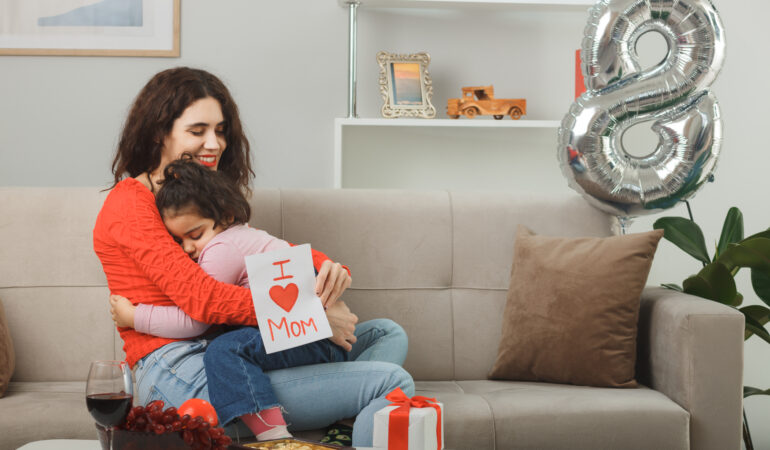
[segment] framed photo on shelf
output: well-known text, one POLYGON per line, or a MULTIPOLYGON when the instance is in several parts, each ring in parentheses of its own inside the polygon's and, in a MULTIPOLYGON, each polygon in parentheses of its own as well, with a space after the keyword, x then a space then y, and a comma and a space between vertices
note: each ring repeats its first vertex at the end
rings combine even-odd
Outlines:
POLYGON ((377 53, 377 61, 380 67, 379 84, 380 93, 384 102, 380 112, 385 118, 410 117, 433 118, 436 114, 436 110, 430 101, 433 93, 432 82, 428 70, 430 56, 424 52, 409 54, 395 54, 382 51, 377 53))
POLYGON ((0 20, 0 55, 108 56, 175 57, 180 56, 180 0, 133 0, 111 1, 77 0, 55 1, 0 0, 0 17, 7 20, 0 20))

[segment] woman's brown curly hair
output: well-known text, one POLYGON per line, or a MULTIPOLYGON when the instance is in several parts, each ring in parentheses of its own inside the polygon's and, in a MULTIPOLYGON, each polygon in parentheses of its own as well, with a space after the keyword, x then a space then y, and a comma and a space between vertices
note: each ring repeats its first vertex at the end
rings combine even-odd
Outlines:
POLYGON ((250 179, 254 176, 251 164, 249 143, 243 131, 237 106, 224 84, 215 76, 203 70, 186 67, 179 67, 159 72, 145 85, 136 98, 127 117, 112 165, 114 180, 113 188, 125 175, 135 177, 145 172, 151 173, 159 167, 164 139, 171 131, 175 120, 181 116, 185 109, 198 100, 209 97, 216 99, 221 106, 225 124, 226 149, 222 153, 218 169, 240 188, 243 192, 249 192, 250 179))

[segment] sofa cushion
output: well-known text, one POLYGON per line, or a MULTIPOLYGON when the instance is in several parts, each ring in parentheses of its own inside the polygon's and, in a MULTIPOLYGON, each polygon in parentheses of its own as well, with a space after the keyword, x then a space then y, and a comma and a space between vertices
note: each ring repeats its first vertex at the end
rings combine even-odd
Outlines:
POLYGON ((533 382, 520 382, 489 380, 416 382, 416 394, 437 398, 445 404, 445 435, 447 448, 460 449, 470 448, 576 450, 614 449, 635 450, 661 449, 674 450, 690 449, 689 427, 690 417, 685 410, 660 392, 641 386, 637 389, 615 389, 533 382))
POLYGON ((5 317, 2 301, 0 299, 0 398, 4 395, 14 371, 15 365, 15 355, 10 333, 5 317))
POLYGON ((495 418, 488 401, 479 395, 466 393, 455 381, 415 381, 415 394, 438 399, 443 405, 442 415, 444 430, 444 444, 446 449, 500 449, 500 446, 495 447, 495 418))
POLYGON ((94 360, 122 358, 122 341, 117 335, 109 314, 109 290, 105 287, 73 286, 0 287, 7 315, 8 323, 13 331, 14 346, 17 357, 14 381, 81 381, 86 379, 90 362, 94 360))
POLYGON ((504 315, 502 334, 497 359, 490 373, 490 378, 529 381, 544 381, 606 387, 635 387, 636 341, 640 296, 645 285, 657 245, 663 233, 659 231, 601 238, 572 238, 539 236, 520 225, 517 230, 511 278, 504 315))
POLYGON ((403 366, 415 379, 430 380, 444 380, 453 378, 452 326, 451 295, 447 289, 360 290, 351 289, 346 291, 344 299, 362 322, 377 318, 391 318, 404 328, 410 342, 408 354, 403 366), (444 326, 434 326, 434 324, 447 324, 444 326))
POLYGON ((0 436, 0 448, 17 448, 22 445, 34 441, 48 439, 97 439, 95 424, 86 407, 85 400, 85 382, 33 382, 25 383, 11 382, 0 408, 0 422, 4 431, 0 436), (5 430, 13 430, 9 434, 5 430))

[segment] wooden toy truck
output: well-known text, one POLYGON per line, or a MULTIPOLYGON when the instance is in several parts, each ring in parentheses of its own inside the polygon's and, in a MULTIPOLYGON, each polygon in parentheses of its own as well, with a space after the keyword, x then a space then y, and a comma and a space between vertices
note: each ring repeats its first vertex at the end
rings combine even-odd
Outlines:
POLYGON ((447 106, 447 113, 450 118, 457 119, 461 115, 472 118, 478 115, 492 115, 495 119, 500 120, 506 115, 510 115, 512 119, 517 120, 526 113, 526 99, 495 99, 493 85, 487 86, 462 87, 463 98, 457 98, 449 99, 447 106))

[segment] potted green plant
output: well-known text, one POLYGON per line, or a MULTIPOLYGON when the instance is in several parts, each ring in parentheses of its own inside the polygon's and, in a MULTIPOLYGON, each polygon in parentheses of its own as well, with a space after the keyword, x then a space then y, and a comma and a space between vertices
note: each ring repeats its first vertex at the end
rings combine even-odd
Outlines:
MULTIPOLYGON (((701 228, 691 218, 673 217, 664 217, 657 220, 652 227, 664 230, 664 238, 701 262, 703 266, 698 273, 685 279, 681 286, 674 284, 663 284, 664 287, 709 299, 735 308, 745 316, 745 341, 752 336, 756 336, 770 344, 770 334, 764 325, 770 320, 770 308, 762 305, 741 306, 745 297, 736 289, 735 276, 740 269, 744 267, 751 269, 751 283, 754 291, 761 301, 770 307, 770 229, 744 238, 744 226, 742 213, 737 207, 731 207, 728 212, 712 258, 709 254, 701 228)), ((744 385, 744 398, 754 395, 770 395, 770 389, 761 389, 744 385)), ((753 448, 744 412, 744 439, 747 449, 753 448)))

